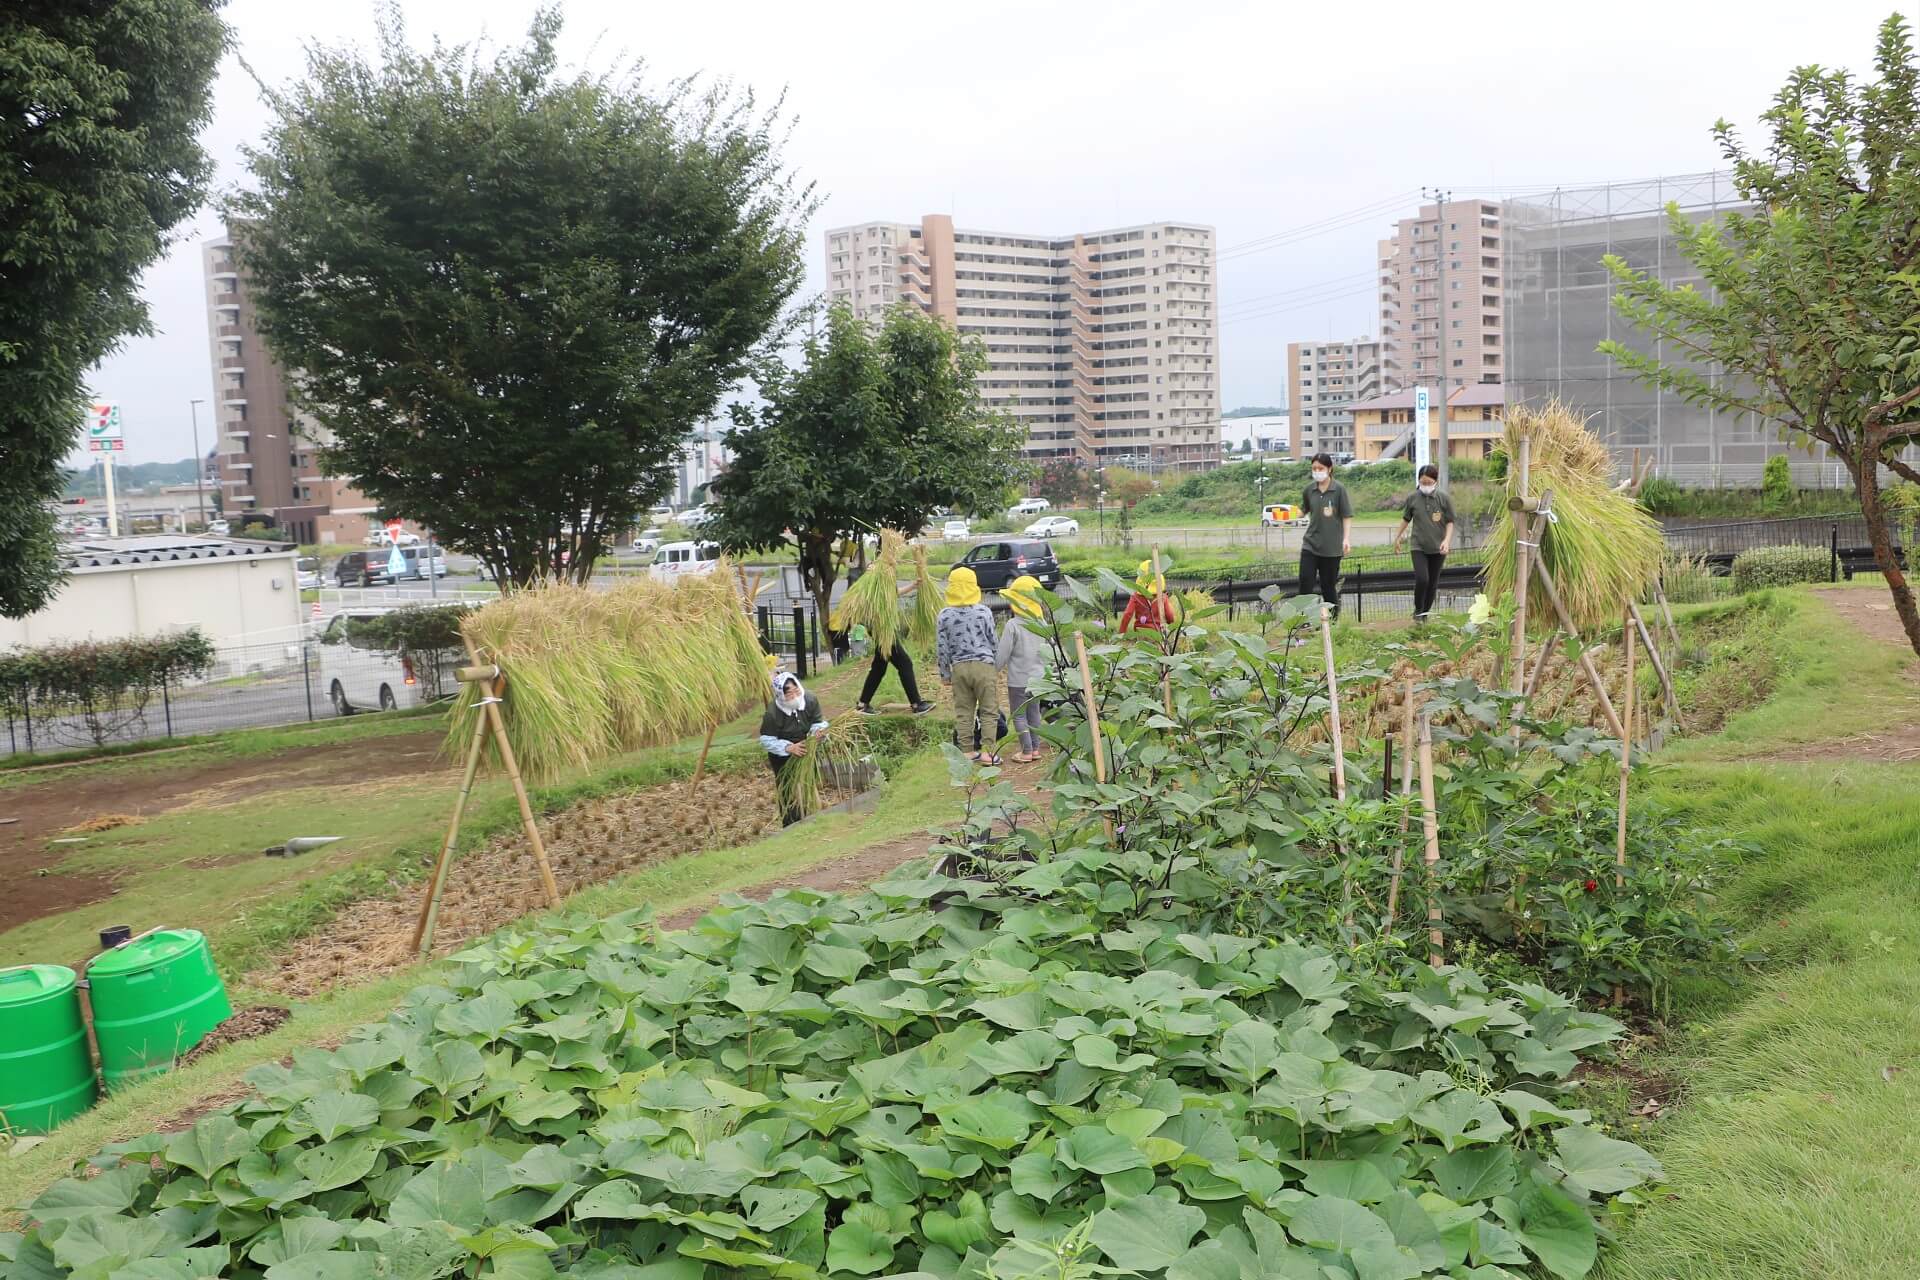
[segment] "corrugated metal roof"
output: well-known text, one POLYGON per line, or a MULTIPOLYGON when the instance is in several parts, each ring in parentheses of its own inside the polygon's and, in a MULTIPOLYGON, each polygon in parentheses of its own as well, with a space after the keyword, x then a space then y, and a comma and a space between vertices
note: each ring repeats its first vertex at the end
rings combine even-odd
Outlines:
POLYGON ((61 556, 70 570, 103 569, 200 560, 243 559, 287 554, 294 550, 293 544, 250 540, 160 535, 118 538, 87 539, 63 548, 61 556))

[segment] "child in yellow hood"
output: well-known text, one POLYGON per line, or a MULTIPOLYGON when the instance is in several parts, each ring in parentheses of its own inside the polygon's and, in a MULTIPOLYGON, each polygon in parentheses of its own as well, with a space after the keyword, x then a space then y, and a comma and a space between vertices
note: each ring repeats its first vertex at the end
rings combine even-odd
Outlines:
POLYGON ((1039 730, 1042 724, 1042 707, 1039 698, 1030 694, 1030 687, 1044 671, 1048 644, 1026 625, 1028 620, 1042 619, 1043 611, 1039 597, 1041 584, 1031 575, 1020 576, 1001 592, 1012 613, 1002 628, 996 652, 996 666, 1005 673, 1013 722, 1019 736, 1021 750, 1011 758, 1018 763, 1039 759, 1039 730))
POLYGON ((1172 603, 1166 596, 1164 575, 1155 575, 1151 560, 1140 562, 1134 590, 1121 617, 1118 630, 1123 634, 1136 629, 1160 631, 1175 621, 1172 603))
MULTIPOLYGON (((954 567, 948 575, 945 596, 946 606, 939 612, 936 629, 936 659, 942 681, 953 689, 956 734, 965 732, 979 714, 982 724, 993 725, 999 714, 996 661, 997 641, 992 613, 983 603, 975 571, 963 565, 954 567)), ((969 756, 983 763, 999 764, 999 757, 989 748, 969 756)))

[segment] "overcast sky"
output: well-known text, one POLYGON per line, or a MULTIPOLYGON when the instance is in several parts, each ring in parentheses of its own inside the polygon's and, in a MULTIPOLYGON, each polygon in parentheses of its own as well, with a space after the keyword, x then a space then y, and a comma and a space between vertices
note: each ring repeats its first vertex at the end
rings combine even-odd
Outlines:
MULTIPOLYGON (((1486 196, 1709 170, 1718 164, 1708 129, 1719 115, 1750 124, 1794 65, 1810 61, 1868 71, 1874 33, 1891 0, 1726 4, 1689 0, 1569 5, 1515 2, 1326 4, 1174 0, 978 0, 948 7, 784 0, 682 4, 571 0, 562 55, 595 68, 642 56, 655 80, 692 73, 727 77, 771 95, 784 89, 797 121, 788 158, 825 196, 807 245, 810 290, 823 286, 821 229, 855 221, 950 212, 960 226, 1057 234, 1166 218, 1214 225, 1226 256, 1221 265, 1223 406, 1279 402, 1287 341, 1372 332, 1374 243, 1429 185, 1486 196), (1235 247, 1299 229, 1263 251, 1234 253, 1235 247)), ((189 399, 213 397, 198 245, 218 228, 205 210, 143 282, 158 333, 129 343, 95 373, 93 392, 122 403, 130 462, 190 456, 189 399)), ((225 11, 238 47, 219 70, 215 118, 205 139, 226 186, 241 180, 238 146, 260 136, 264 112, 240 56, 271 83, 301 75, 305 42, 373 44, 372 0, 232 0, 225 11)), ((519 40, 535 7, 531 0, 405 0, 412 40, 519 40)), ((201 407, 201 448, 211 447, 211 412, 201 407)))

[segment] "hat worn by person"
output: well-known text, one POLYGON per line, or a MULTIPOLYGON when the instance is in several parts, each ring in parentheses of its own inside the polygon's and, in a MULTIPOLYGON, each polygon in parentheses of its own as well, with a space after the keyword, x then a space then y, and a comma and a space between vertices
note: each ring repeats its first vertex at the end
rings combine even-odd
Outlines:
POLYGON ((950 572, 947 578, 945 593, 945 604, 950 607, 961 607, 979 604, 983 598, 975 572, 966 566, 956 566, 950 572))

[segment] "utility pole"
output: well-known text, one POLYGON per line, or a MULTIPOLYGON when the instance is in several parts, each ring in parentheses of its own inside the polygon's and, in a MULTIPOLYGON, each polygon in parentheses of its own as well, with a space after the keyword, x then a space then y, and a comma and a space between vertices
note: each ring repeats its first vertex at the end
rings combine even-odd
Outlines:
POLYGON ((1436 211, 1435 234, 1435 310, 1438 321, 1440 367, 1438 385, 1438 431, 1435 450, 1439 486, 1444 490, 1450 488, 1449 429, 1450 403, 1450 384, 1447 345, 1449 329, 1448 309, 1445 303, 1444 264, 1446 225, 1445 205, 1450 199, 1453 192, 1436 187, 1430 189, 1422 188, 1422 196, 1433 199, 1436 211))
POLYGON ((206 400, 198 398, 194 398, 189 401, 193 438, 195 482, 199 518, 204 531, 207 520, 204 495, 204 460, 198 447, 197 418, 197 406, 206 400))

